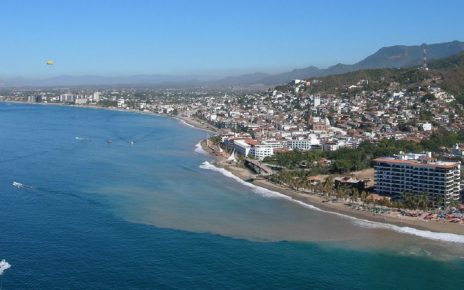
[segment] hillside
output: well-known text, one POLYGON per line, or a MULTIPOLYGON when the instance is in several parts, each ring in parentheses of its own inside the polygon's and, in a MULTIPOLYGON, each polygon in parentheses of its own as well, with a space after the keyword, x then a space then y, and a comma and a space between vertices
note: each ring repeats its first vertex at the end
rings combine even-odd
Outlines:
POLYGON ((442 85, 445 90, 453 94, 457 97, 460 102, 464 104, 464 52, 459 54, 452 57, 437 61, 430 64, 430 68, 439 71, 443 74, 443 83, 442 85))
MULTIPOLYGON (((312 85, 310 89, 310 93, 334 93, 351 85, 357 84, 361 80, 368 80, 368 84, 363 84, 363 89, 371 90, 386 89, 394 82, 404 87, 412 86, 416 87, 419 86, 439 84, 447 91, 453 94, 461 100, 464 93, 464 51, 458 54, 444 59, 429 62, 429 71, 417 69, 417 67, 397 69, 388 68, 380 69, 372 69, 362 70, 319 78, 317 84, 312 85)), ((315 80, 313 78, 307 80, 315 80)))
MULTIPOLYGON (((422 63, 423 55, 423 47, 418 45, 413 46, 409 46, 397 45, 399 46, 394 46, 382 48, 372 55, 353 65, 355 67, 359 69, 366 68, 401 68, 414 66, 418 66, 422 63)), ((426 45, 427 57, 429 61, 448 57, 456 54, 464 50, 464 42, 454 41, 452 42, 426 45)))

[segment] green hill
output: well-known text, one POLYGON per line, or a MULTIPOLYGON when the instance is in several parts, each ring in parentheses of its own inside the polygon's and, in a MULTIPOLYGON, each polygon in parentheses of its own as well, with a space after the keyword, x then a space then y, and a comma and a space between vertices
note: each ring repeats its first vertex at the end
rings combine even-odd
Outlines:
MULTIPOLYGON (((336 93, 342 91, 346 91, 351 85, 356 85, 362 80, 369 80, 361 84, 359 89, 366 90, 380 90, 389 88, 393 84, 397 84, 403 88, 434 85, 439 85, 445 90, 455 95, 460 101, 464 103, 464 51, 453 56, 443 59, 433 61, 429 63, 429 70, 418 69, 417 67, 400 69, 393 69, 389 68, 381 69, 372 69, 362 70, 319 78, 315 81, 311 79, 313 84, 310 88, 309 93, 336 93)), ((356 88, 352 89, 355 93, 356 88)))

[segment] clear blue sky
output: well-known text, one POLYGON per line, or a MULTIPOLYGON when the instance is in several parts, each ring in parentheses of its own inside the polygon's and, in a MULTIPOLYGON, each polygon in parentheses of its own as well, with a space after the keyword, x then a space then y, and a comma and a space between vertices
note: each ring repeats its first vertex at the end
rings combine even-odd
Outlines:
POLYGON ((323 67, 340 62, 353 63, 374 52, 380 47, 398 44, 414 44, 464 40, 464 0, 435 1, 391 0, 386 1, 284 0, 237 0, 231 1, 181 0, 55 0, 0 0, 0 75, 19 76, 44 76, 65 74, 78 75, 87 74, 110 75, 122 75, 156 73, 171 74, 191 74, 236 73, 248 71, 280 71, 292 68, 314 65, 323 67), (51 68, 44 65, 46 59, 53 59, 56 64, 51 68))

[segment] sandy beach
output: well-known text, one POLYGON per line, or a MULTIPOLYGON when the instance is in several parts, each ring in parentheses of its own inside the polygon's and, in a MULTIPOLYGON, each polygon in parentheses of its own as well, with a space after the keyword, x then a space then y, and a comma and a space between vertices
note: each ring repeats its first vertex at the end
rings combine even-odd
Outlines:
MULTIPOLYGON (((433 221, 425 220, 420 217, 416 217, 402 216, 399 212, 393 211, 387 214, 377 214, 367 211, 357 210, 349 207, 342 202, 327 202, 326 198, 315 194, 311 194, 298 191, 276 184, 264 179, 254 179, 251 183, 255 185, 284 195, 298 201, 317 207, 322 210, 333 213, 343 215, 347 218, 351 217, 370 221, 405 227, 411 227, 417 229, 443 233, 448 233, 464 235, 464 224, 459 224, 440 221, 433 221)), ((209 124, 205 121, 199 120, 193 117, 189 117, 181 115, 175 116, 157 114, 152 112, 135 110, 128 110, 116 108, 108 108, 90 105, 82 106, 77 105, 72 107, 84 108, 101 109, 129 112, 170 117, 193 127, 217 134, 223 131, 209 124)), ((226 162, 226 156, 221 153, 213 146, 207 146, 206 142, 204 139, 201 143, 203 150, 215 157, 214 165, 218 167, 223 168, 245 181, 248 181, 257 175, 253 172, 246 168, 237 167, 226 162)), ((47 105, 68 106, 68 105, 50 103, 41 105, 47 105)), ((13 103, 22 103, 20 102, 10 102, 13 103)))
POLYGON ((407 227, 434 232, 464 235, 464 225, 439 221, 428 221, 421 218, 404 216, 394 210, 388 214, 376 214, 368 211, 364 211, 353 209, 341 202, 327 202, 324 197, 314 194, 305 193, 290 189, 263 179, 257 179, 248 181, 257 174, 246 168, 237 167, 226 162, 226 157, 217 152, 213 146, 207 146, 205 139, 201 143, 204 150, 216 158, 214 165, 227 170, 236 176, 257 186, 273 191, 277 192, 293 199, 316 207, 324 211, 342 215, 347 218, 351 217, 366 220, 373 222, 383 223, 403 227, 407 227))

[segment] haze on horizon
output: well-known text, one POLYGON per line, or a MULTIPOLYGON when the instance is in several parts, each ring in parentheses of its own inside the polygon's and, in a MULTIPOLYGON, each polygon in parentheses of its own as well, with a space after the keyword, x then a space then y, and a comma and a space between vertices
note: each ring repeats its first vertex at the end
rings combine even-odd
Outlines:
POLYGON ((314 65, 324 67, 339 63, 352 64, 382 47, 400 44, 415 45, 422 43, 433 43, 464 39, 464 28, 460 19, 464 6, 464 2, 456 0, 446 1, 446 5, 439 1, 383 1, 374 5, 369 1, 312 1, 296 0, 246 1, 242 0, 230 2, 201 0, 197 1, 177 0, 173 1, 85 0, 60 1, 56 0, 28 1, 2 0, 0 4, 0 31, 3 40, 0 52, 0 76, 15 77, 48 77, 62 75, 102 75, 113 76, 143 74, 199 75, 205 76, 235 74, 250 72, 277 72, 314 65), (54 67, 46 67, 45 62, 49 59, 56 61, 54 67))

